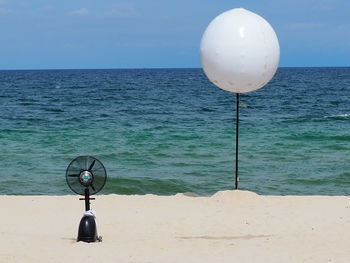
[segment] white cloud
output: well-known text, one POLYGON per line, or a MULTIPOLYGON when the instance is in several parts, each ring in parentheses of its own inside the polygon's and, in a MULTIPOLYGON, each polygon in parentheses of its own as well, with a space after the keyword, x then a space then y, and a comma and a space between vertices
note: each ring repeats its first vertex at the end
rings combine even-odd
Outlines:
POLYGON ((0 14, 10 14, 11 12, 11 10, 5 8, 1 8, 0 6, 0 14))
POLYGON ((61 46, 65 49, 68 50, 80 50, 86 47, 84 44, 80 43, 79 44, 75 43, 65 43, 61 46))
POLYGON ((81 16, 85 16, 89 15, 89 10, 86 8, 82 8, 75 10, 69 13, 72 15, 81 16))
POLYGON ((116 3, 111 6, 110 10, 105 13, 106 16, 117 17, 123 18, 130 17, 136 17, 140 16, 140 13, 138 9, 137 9, 132 5, 128 3, 124 2, 119 2, 121 3, 116 3))
POLYGON ((0 0, 0 14, 6 14, 10 13, 10 10, 6 8, 5 7, 7 3, 7 0, 0 0))
POLYGON ((321 10, 327 11, 331 11, 335 9, 335 7, 339 4, 337 0, 320 0, 320 2, 318 3, 321 10))
POLYGON ((318 23, 291 23, 287 26, 291 29, 294 30, 318 30, 323 28, 324 24, 318 23))

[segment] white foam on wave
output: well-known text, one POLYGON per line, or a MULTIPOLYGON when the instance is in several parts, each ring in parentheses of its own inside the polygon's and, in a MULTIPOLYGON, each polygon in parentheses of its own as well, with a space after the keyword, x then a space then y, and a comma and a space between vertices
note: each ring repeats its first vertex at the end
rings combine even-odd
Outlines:
POLYGON ((350 113, 345 113, 347 114, 340 114, 336 115, 326 116, 323 118, 346 118, 350 117, 350 113))

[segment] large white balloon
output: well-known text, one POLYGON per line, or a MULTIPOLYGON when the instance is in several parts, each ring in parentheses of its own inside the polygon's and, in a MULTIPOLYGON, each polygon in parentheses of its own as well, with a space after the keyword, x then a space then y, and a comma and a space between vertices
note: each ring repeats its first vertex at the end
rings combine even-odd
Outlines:
POLYGON ((210 81, 220 88, 231 92, 240 93, 249 92, 261 88, 271 80, 277 70, 280 54, 280 50, 277 37, 271 25, 264 19, 258 15, 242 8, 237 8, 225 12, 216 17, 208 26, 203 35, 200 48, 201 60, 204 71, 210 81))

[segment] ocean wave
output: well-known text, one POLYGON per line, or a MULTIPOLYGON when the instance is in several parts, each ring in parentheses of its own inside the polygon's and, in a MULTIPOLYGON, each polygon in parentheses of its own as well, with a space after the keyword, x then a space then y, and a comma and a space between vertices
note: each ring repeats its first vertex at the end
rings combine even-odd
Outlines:
POLYGON ((108 182, 103 190, 103 193, 107 193, 128 194, 126 195, 133 194, 143 195, 146 194, 171 195, 181 192, 190 192, 192 188, 186 185, 182 180, 174 179, 161 179, 145 177, 141 178, 140 177, 126 178, 121 178, 109 177, 108 182))
POLYGON ((324 116, 324 118, 339 119, 345 119, 350 118, 350 113, 344 113, 346 114, 341 114, 326 116, 324 116))

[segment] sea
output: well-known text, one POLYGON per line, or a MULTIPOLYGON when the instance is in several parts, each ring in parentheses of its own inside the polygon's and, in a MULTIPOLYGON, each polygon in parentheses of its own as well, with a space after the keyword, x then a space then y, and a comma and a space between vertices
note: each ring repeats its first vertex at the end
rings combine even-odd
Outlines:
MULTIPOLYGON (((172 195, 179 193, 207 196, 220 190, 234 190, 236 98, 235 94, 221 90, 210 83, 201 69, 106 69, 100 70, 12 70, 0 71, 0 195, 60 195, 73 194, 66 182, 66 170, 71 161, 79 156, 93 156, 104 164, 108 176, 105 186, 98 194, 145 194, 172 195)), ((241 95, 239 141, 239 189, 266 195, 350 195, 350 68, 279 68, 274 78, 262 89, 241 95)))

